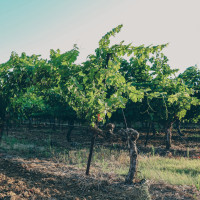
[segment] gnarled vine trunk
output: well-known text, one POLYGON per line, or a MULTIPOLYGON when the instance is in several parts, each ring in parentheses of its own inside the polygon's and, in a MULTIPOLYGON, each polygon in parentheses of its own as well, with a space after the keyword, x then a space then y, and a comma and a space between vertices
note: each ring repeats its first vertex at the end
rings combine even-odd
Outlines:
POLYGON ((86 175, 89 175, 90 166, 92 158, 93 151, 95 140, 95 136, 93 135, 91 139, 90 153, 89 154, 87 166, 86 173, 86 175))
POLYGON ((115 126, 112 124, 107 124, 106 128, 104 131, 100 129, 95 125, 95 126, 90 128, 90 130, 92 134, 91 142, 90 151, 88 159, 87 167, 86 171, 86 175, 89 175, 90 166, 92 158, 93 151, 95 140, 95 138, 99 135, 103 136, 103 137, 111 142, 115 137, 115 139, 117 138, 121 139, 123 141, 126 137, 126 141, 128 142, 130 157, 130 166, 128 174, 125 180, 125 184, 131 184, 135 182, 136 177, 137 173, 138 159, 138 153, 137 149, 136 142, 139 137, 139 133, 135 130, 131 128, 123 129, 119 130, 118 132, 114 134, 113 131, 115 126))
POLYGON ((86 171, 86 175, 89 175, 89 173, 92 157, 93 151, 95 142, 95 138, 104 131, 102 131, 102 130, 97 127, 97 125, 93 126, 95 127, 90 127, 90 130, 92 135, 91 139, 90 152, 88 158, 87 166, 86 171))
POLYGON ((152 123, 152 129, 154 138, 156 135, 156 131, 154 123, 152 123))
POLYGON ((166 123, 165 126, 166 142, 166 148, 168 151, 171 147, 172 141, 172 134, 171 130, 172 132, 172 127, 173 123, 172 122, 170 123, 166 123))
POLYGON ((67 141, 69 142, 73 141, 71 139, 71 134, 74 128, 74 126, 70 126, 67 133, 67 141))
POLYGON ((178 118, 176 121, 176 128, 178 132, 179 135, 182 136, 183 136, 183 135, 180 128, 181 122, 178 118))
POLYGON ((131 184, 135 182, 136 177, 137 173, 138 159, 138 153, 137 149, 136 142, 139 136, 139 133, 133 129, 127 128, 126 131, 128 133, 126 133, 128 137, 127 136, 129 146, 130 162, 130 166, 129 171, 127 175, 125 180, 125 184, 131 184))
POLYGON ((128 174, 125 180, 125 183, 127 184, 131 184, 136 181, 135 180, 137 174, 138 158, 138 154, 136 145, 136 141, 131 141, 129 142, 130 148, 130 166, 128 174))

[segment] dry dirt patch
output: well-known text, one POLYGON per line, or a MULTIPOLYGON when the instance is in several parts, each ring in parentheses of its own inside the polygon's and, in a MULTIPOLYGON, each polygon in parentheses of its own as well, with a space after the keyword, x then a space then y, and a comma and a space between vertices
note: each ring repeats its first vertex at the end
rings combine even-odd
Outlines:
MULTIPOLYGON (((3 153, 0 157, 0 199, 7 199, 18 200, 33 199, 37 200, 42 199, 60 200, 65 199, 100 199, 117 199, 115 200, 134 199, 133 195, 130 191, 134 188, 122 185, 123 179, 111 173, 108 174, 102 173, 98 170, 93 168, 91 170, 91 176, 87 177, 86 178, 84 170, 81 170, 72 166, 68 166, 61 163, 56 163, 49 160, 30 159, 26 159, 9 156, 3 153)), ((150 185, 150 192, 152 199, 163 200, 171 199, 174 200, 184 199, 188 200, 195 199, 195 194, 197 200, 199 194, 195 187, 172 186, 164 184, 159 184, 151 182, 150 185)))

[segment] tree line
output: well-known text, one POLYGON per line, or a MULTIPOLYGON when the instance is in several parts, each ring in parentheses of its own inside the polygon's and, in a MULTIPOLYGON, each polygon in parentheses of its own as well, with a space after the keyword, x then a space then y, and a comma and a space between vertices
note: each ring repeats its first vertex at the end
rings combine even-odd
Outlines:
POLYGON ((7 120, 18 120, 35 118, 46 119, 57 119, 68 120, 73 124, 73 120, 78 120, 94 126, 98 123, 116 122, 123 121, 125 116, 128 127, 132 122, 149 122, 149 128, 153 128, 155 123, 160 125, 164 128, 166 135, 166 147, 168 150, 171 146, 171 130, 174 123, 179 123, 183 121, 193 122, 197 123, 200 118, 199 94, 200 86, 200 72, 197 66, 188 67, 184 72, 176 76, 178 70, 170 67, 167 56, 163 53, 163 49, 167 47, 168 44, 144 46, 134 46, 123 41, 118 44, 111 45, 111 38, 121 31, 122 26, 121 24, 104 35, 100 40, 99 45, 95 50, 94 54, 88 55, 86 61, 80 64, 76 63, 79 54, 79 50, 76 44, 70 51, 63 53, 59 50, 50 50, 50 59, 43 59, 38 55, 33 55, 29 56, 23 53, 19 56, 16 52, 12 52, 10 58, 7 62, 0 64, 0 138, 2 138, 4 126, 7 120))

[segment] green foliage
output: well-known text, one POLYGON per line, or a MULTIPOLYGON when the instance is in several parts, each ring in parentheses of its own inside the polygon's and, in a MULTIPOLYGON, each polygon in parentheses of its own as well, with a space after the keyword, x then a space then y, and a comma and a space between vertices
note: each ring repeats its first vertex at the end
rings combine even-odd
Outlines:
POLYGON ((11 114, 14 118, 28 118, 32 116, 42 116, 66 119, 76 119, 76 115, 81 119, 91 123, 96 123, 98 113, 104 122, 109 118, 118 110, 119 115, 114 116, 115 119, 122 120, 122 114, 119 110, 123 108, 128 122, 142 120, 149 121, 155 121, 163 124, 174 121, 176 119, 188 119, 199 120, 199 88, 200 72, 196 66, 189 68, 177 78, 174 75, 178 70, 171 69, 168 63, 168 59, 162 52, 167 45, 147 46, 142 45, 136 47, 131 44, 124 44, 124 40, 118 44, 111 45, 111 38, 121 31, 123 26, 119 25, 103 36, 99 41, 99 45, 94 54, 89 55, 86 61, 81 64, 75 64, 80 51, 76 45, 71 50, 61 54, 59 49, 50 51, 50 60, 40 59, 40 55, 27 56, 24 52, 20 56, 13 52, 8 62, 0 65, 0 120, 5 121, 6 112, 11 114), (126 57, 130 57, 129 61, 126 57))
MULTIPOLYGON (((33 84, 34 69, 36 65, 40 62, 39 58, 40 57, 36 55, 28 56, 24 53, 22 53, 20 57, 16 53, 12 52, 10 59, 5 63, 0 65, 0 95, 3 100, 4 104, 1 104, 1 110, 3 110, 4 111, 0 114, 5 116, 4 117, 4 121, 5 119, 6 111, 10 116, 14 116, 16 117, 18 115, 19 109, 15 109, 16 104, 20 104, 20 101, 24 103, 22 98, 25 94, 27 101, 28 99, 28 95, 30 95, 31 94, 26 94, 28 88, 33 87, 34 83, 33 84)), ((21 111, 24 108, 20 108, 21 111)), ((30 93, 30 89, 29 92, 27 93, 30 93)))
MULTIPOLYGON (((192 96, 197 98, 199 101, 200 97, 200 92, 199 94, 200 88, 200 70, 196 67, 198 66, 193 66, 188 68, 187 68, 183 73, 179 75, 179 78, 183 80, 188 87, 189 88, 193 90, 194 90, 194 92, 192 96)), ((198 103, 196 104, 191 106, 191 109, 188 111, 187 112, 185 117, 184 120, 191 122, 195 122, 197 123, 200 119, 200 104, 198 103)))
POLYGON ((32 85, 32 87, 26 89, 28 90, 20 96, 15 97, 11 98, 12 111, 16 114, 17 113, 18 118, 23 119, 28 119, 34 115, 36 113, 41 113, 45 108, 45 104, 43 99, 42 96, 38 96, 36 92, 35 93, 35 89, 32 85))
MULTIPOLYGON (((88 60, 81 65, 75 65, 69 62, 64 71, 60 70, 61 74, 61 80, 66 80, 63 88, 63 81, 60 82, 62 83, 61 87, 65 92, 67 100, 69 104, 76 112, 80 118, 83 118, 92 123, 97 122, 97 116, 99 113, 104 122, 105 122, 106 115, 109 119, 114 111, 115 112, 118 108, 125 108, 128 98, 132 99, 135 102, 144 97, 142 91, 137 91, 136 88, 126 81, 124 76, 120 71, 122 57, 133 51, 131 45, 123 45, 123 42, 109 47, 110 42, 110 38, 120 31, 123 25, 118 26, 104 36, 102 38, 99 42, 99 47, 95 51, 95 55, 88 55, 88 60)), ((68 55, 75 51, 73 50, 62 55, 61 54, 59 58, 63 59, 64 55, 68 55)), ((58 69, 62 69, 62 65, 59 65, 58 69)), ((52 63, 56 63, 53 60, 52 63)), ((63 61, 59 62, 63 64, 63 61)), ((75 54, 77 57, 78 53, 75 54)))
MULTIPOLYGON (((132 102, 129 101, 125 110, 125 114, 128 121, 134 120, 135 121, 143 121, 156 122, 164 124, 173 123, 174 120, 178 118, 180 119, 183 118, 191 107, 191 105, 198 105, 198 100, 193 96, 194 90, 188 87, 181 79, 174 76, 178 70, 169 68, 171 67, 168 64, 168 58, 161 52, 168 45, 166 44, 162 45, 154 46, 144 46, 134 47, 133 53, 129 61, 122 59, 121 66, 120 70, 127 80, 138 90, 144 92, 145 96, 142 100, 138 102, 137 99, 131 98, 132 102)), ((119 116, 115 117, 122 120, 119 116)))

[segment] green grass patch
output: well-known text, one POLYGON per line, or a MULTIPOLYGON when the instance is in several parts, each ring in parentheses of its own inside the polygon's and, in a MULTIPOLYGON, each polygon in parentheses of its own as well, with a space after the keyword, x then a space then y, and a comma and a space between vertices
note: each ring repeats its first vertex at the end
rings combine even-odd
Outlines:
POLYGON ((199 188, 200 178, 200 160, 196 159, 181 158, 177 159, 173 158, 168 158, 156 156, 157 157, 144 157, 140 158, 139 167, 142 176, 148 179, 153 179, 159 181, 161 180, 170 184, 181 185, 195 185, 199 188))

